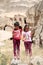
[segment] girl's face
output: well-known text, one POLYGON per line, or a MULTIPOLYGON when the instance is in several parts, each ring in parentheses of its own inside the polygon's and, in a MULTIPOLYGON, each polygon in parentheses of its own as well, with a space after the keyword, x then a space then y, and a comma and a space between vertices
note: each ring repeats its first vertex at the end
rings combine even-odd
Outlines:
POLYGON ((27 32, 29 29, 28 25, 27 27, 26 25, 25 31, 27 32))
POLYGON ((13 27, 17 30, 19 29, 19 26, 17 26, 13 27))

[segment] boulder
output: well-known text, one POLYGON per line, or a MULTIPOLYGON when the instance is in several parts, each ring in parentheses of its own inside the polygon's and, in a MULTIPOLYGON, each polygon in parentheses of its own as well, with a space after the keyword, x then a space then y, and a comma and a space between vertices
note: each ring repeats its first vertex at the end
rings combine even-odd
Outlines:
POLYGON ((36 56, 31 60, 30 64, 31 62, 31 65, 43 65, 43 57, 37 56, 36 56))

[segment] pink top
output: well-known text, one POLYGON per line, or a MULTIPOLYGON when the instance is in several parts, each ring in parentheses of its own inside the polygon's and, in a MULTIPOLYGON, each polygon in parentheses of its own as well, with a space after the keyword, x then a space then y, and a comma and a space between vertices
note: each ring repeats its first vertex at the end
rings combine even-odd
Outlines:
POLYGON ((17 40, 20 40, 21 38, 21 30, 20 29, 18 30, 13 30, 13 38, 17 40))

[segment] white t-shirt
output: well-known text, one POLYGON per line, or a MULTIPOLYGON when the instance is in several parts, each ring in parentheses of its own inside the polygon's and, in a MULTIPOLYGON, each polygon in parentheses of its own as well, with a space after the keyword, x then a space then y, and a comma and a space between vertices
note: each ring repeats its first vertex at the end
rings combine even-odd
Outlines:
POLYGON ((31 31, 25 32, 23 30, 22 34, 25 39, 24 42, 30 41, 31 42, 32 41, 31 36, 31 31))

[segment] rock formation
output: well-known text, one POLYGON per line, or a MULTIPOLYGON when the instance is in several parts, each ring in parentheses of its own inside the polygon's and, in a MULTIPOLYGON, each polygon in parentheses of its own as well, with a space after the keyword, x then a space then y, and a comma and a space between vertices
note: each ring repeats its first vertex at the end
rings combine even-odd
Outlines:
MULTIPOLYGON (((17 14, 17 15, 20 14, 21 15, 21 14, 23 15, 26 16, 26 21, 31 24, 30 25, 32 25, 33 29, 35 30, 34 39, 35 39, 35 44, 38 44, 39 45, 39 42, 40 44, 43 44, 43 42, 42 41, 43 41, 43 36, 42 35, 43 35, 43 0, 0 0, 0 29, 3 29, 4 26, 7 24, 8 25, 11 23, 12 24, 12 21, 10 20, 10 17, 14 17, 15 14, 17 14), (9 16, 10 15, 10 16, 9 16), (11 16, 12 15, 12 16, 11 16), (10 22, 9 21, 10 21, 10 22), (41 22, 40 22, 41 21, 41 22), (42 40, 42 41, 41 40, 42 40)), ((23 17, 21 16, 20 18, 23 17)), ((18 19, 18 18, 17 18, 18 19)), ((23 20, 22 21, 23 21, 23 20)))
POLYGON ((42 0, 41 4, 40 2, 37 8, 36 14, 38 10, 39 12, 40 10, 39 16, 40 14, 38 21, 36 19, 37 25, 35 27, 35 29, 36 27, 34 36, 35 40, 35 44, 37 44, 43 46, 43 4, 43 0, 42 0))

